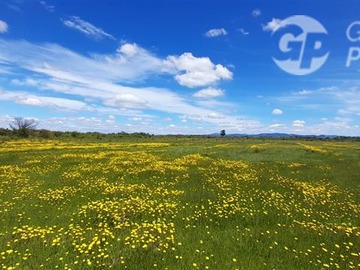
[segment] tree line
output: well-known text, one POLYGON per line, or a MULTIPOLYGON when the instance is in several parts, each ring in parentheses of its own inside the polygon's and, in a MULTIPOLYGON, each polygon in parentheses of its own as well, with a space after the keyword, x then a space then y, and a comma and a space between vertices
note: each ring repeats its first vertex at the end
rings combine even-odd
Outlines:
POLYGON ((112 133, 108 133, 106 134, 98 132, 90 132, 68 131, 55 131, 44 129, 37 129, 38 123, 35 119, 31 119, 20 117, 15 117, 11 124, 9 122, 9 128, 0 128, 0 136, 4 138, 43 138, 47 139, 54 138, 68 138, 91 139, 96 139, 100 140, 105 138, 118 137, 133 137, 142 138, 155 136, 148 133, 142 132, 128 133, 124 132, 112 133))

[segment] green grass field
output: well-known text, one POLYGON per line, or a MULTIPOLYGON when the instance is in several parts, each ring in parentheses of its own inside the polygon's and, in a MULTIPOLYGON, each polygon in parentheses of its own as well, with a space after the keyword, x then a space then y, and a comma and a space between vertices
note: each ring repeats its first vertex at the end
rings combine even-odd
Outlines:
POLYGON ((275 140, 216 138, 154 137, 152 138, 111 142, 95 142, 40 140, 17 140, 0 143, 0 269, 255 269, 360 269, 360 144, 355 142, 275 140))

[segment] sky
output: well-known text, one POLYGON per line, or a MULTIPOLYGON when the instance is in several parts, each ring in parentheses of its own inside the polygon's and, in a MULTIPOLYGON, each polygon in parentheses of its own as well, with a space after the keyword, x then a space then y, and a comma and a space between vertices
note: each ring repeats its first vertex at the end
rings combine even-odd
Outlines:
POLYGON ((274 1, 218 1, 214 0, 156 1, 87 0, 73 1, 1 0, 0 5, 0 127, 8 128, 14 117, 32 118, 39 122, 38 127, 50 130, 111 133, 123 132, 144 132, 152 134, 210 134, 219 132, 248 134, 271 133, 318 134, 360 136, 360 12, 360 1, 274 1))

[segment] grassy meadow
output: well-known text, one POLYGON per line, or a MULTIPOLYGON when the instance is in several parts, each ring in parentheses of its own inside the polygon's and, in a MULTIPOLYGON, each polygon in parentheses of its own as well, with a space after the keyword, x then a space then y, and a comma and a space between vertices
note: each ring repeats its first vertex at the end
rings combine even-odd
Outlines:
POLYGON ((360 142, 327 141, 175 137, 153 137, 141 139, 126 139, 109 142, 87 142, 72 140, 13 140, 0 143, 0 269, 256 269, 360 269, 360 142))

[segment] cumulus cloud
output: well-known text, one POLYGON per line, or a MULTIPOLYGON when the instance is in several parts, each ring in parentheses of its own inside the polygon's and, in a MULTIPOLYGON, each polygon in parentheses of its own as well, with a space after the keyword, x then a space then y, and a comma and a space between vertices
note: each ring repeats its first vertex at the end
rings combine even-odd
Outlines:
POLYGON ((232 72, 222 65, 220 64, 215 64, 207 57, 195 57, 190 52, 182 54, 181 56, 170 56, 166 58, 165 66, 171 71, 175 73, 180 73, 175 76, 176 81, 181 85, 192 88, 197 87, 205 86, 213 84, 221 80, 231 80, 233 75, 232 72))
POLYGON ((127 58, 130 58, 134 56, 140 52, 143 53, 145 53, 145 50, 141 49, 138 45, 134 43, 130 44, 131 43, 125 43, 117 49, 117 53, 127 58))
POLYGON ((273 109, 272 114, 275 115, 282 115, 283 113, 284 112, 280 109, 273 109))
POLYGON ((128 74, 135 72, 138 74, 142 74, 165 73, 163 69, 163 60, 152 54, 152 53, 136 44, 137 43, 124 43, 116 51, 116 55, 99 56, 95 56, 100 60, 104 59, 106 63, 113 65, 122 66, 127 67, 122 70, 123 73, 128 74))
POLYGON ((268 31, 273 32, 277 31, 280 28, 285 26, 285 24, 283 20, 275 18, 271 18, 273 19, 266 24, 262 26, 263 31, 268 31))
POLYGON ((225 35, 229 34, 228 33, 224 28, 214 28, 216 29, 211 29, 206 32, 205 35, 207 37, 211 38, 220 36, 225 35))
POLYGON ((111 34, 107 33, 102 29, 97 27, 92 24, 81 19, 81 18, 77 16, 73 16, 66 20, 62 20, 63 24, 68 27, 76 30, 79 31, 88 36, 96 39, 107 38, 115 40, 115 39, 111 34))
POLYGON ((201 98, 205 98, 205 99, 209 98, 213 98, 221 96, 225 95, 224 94, 224 90, 210 87, 200 90, 193 94, 194 97, 201 98))
POLYGON ((1 20, 0 21, 0 33, 4 33, 8 32, 9 27, 8 26, 8 25, 5 21, 1 20))

